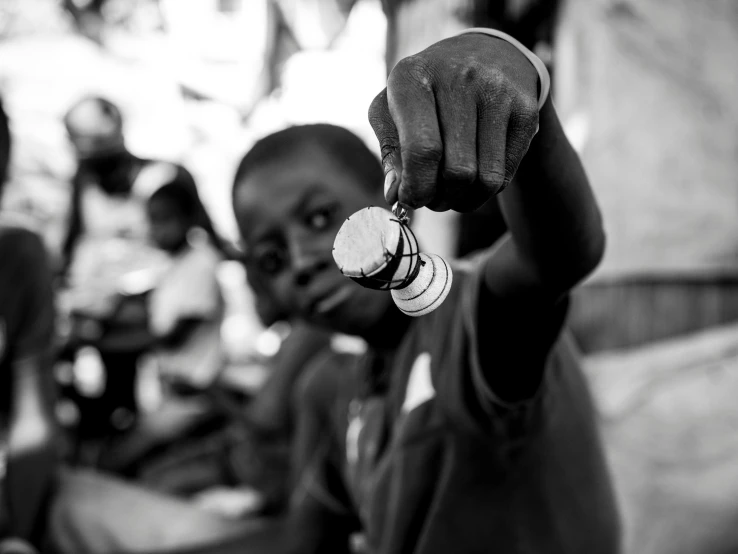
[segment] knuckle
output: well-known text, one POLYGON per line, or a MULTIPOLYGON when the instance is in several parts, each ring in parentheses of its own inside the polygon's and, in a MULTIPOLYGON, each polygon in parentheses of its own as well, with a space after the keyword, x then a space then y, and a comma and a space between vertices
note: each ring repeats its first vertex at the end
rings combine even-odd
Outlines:
POLYGON ((462 66, 458 80, 462 83, 468 85, 475 83, 477 81, 482 70, 482 66, 476 61, 472 61, 462 66))
POLYGON ((460 164, 447 165, 442 172, 442 176, 446 181, 470 183, 477 179, 477 170, 476 166, 470 163, 462 163, 460 164))
POLYGON ((388 81, 389 87, 399 82, 413 84, 427 90, 432 90, 432 71, 427 61, 419 55, 413 55, 400 60, 395 66, 391 72, 388 81))
POLYGON ((535 127, 538 121, 538 110, 537 99, 529 95, 522 95, 519 96, 515 111, 517 116, 526 127, 535 127))
POLYGON ((417 163, 432 163, 436 164, 441 160, 443 153, 443 147, 441 141, 431 138, 424 138, 402 146, 403 151, 409 159, 417 163))
POLYGON ((411 183, 407 183, 401 187, 398 197, 402 204, 412 208, 418 208, 428 204, 428 203, 432 201, 435 195, 435 189, 430 186, 425 186, 417 185, 413 187, 411 183))
POLYGON ((503 94, 507 91, 508 79, 502 70, 496 68, 487 72, 485 76, 484 83, 485 88, 491 93, 493 97, 498 98, 503 92, 503 94))
POLYGON ((487 169, 479 171, 479 179, 484 186, 492 190, 497 190, 502 188, 506 181, 506 173, 497 169, 487 169))

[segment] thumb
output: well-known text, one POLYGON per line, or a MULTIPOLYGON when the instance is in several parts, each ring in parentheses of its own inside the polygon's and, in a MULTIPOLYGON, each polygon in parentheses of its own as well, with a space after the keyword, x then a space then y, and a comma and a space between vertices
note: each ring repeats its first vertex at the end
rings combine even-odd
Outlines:
POLYGON ((401 157, 399 151, 399 134, 389 111, 386 88, 375 97, 369 108, 369 122, 379 142, 385 176, 384 189, 384 196, 390 206, 397 202, 402 172, 401 157))

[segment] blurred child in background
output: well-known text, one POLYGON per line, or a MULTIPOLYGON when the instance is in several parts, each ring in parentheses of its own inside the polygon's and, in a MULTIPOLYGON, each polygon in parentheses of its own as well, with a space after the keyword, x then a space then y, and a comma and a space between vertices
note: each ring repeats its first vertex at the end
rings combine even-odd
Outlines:
POLYGON ((217 274, 222 255, 198 226, 198 217, 203 208, 194 190, 172 183, 159 188, 149 199, 147 209, 151 238, 154 244, 168 254, 171 263, 162 275, 149 297, 149 315, 150 329, 155 339, 155 350, 162 375, 170 382, 186 384, 200 389, 210 384, 224 363, 220 332, 224 311, 224 307, 217 274))
POLYGON ((166 255, 166 264, 152 269, 144 279, 152 288, 145 295, 148 321, 146 344, 155 359, 161 394, 160 405, 150 412, 141 414, 135 426, 106 452, 101 465, 105 469, 126 473, 135 470, 135 463, 154 447, 188 433, 212 411, 201 393, 214 382, 227 361, 220 335, 225 309, 218 278, 218 271, 223 255, 209 235, 200 225, 205 211, 195 187, 181 181, 173 181, 153 190, 146 203, 146 213, 150 242, 166 255))

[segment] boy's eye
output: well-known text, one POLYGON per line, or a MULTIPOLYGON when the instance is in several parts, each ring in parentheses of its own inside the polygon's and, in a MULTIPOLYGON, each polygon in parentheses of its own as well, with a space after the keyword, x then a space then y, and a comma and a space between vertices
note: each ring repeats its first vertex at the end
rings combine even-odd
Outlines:
POLYGON ((320 231, 329 227, 332 222, 334 211, 335 211, 333 207, 324 207, 312 211, 308 214, 307 221, 307 225, 314 230, 320 231))
POLYGON ((256 263, 260 270, 269 275, 275 275, 281 272, 284 268, 286 264, 286 254, 283 250, 276 248, 272 248, 259 253, 256 256, 256 263))

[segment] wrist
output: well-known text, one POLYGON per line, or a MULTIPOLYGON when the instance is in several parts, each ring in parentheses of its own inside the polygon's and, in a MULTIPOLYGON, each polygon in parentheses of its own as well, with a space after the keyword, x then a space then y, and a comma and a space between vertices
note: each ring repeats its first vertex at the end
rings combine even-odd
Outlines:
POLYGON ((458 35, 471 34, 482 34, 503 40, 516 47, 528 60, 533 66, 538 74, 539 82, 538 106, 539 112, 543 108, 549 99, 550 87, 550 75, 546 66, 540 58, 516 39, 510 35, 494 29, 484 28, 470 28, 458 33, 458 35))

